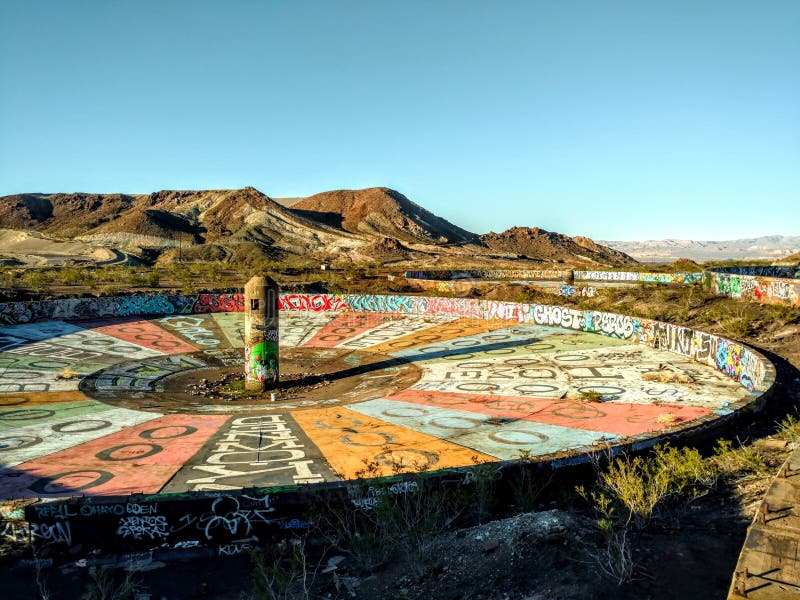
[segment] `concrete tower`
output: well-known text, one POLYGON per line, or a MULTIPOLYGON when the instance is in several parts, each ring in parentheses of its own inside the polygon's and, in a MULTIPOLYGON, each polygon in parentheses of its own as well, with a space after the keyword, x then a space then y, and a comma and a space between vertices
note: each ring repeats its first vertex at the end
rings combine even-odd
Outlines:
POLYGON ((245 286, 245 322, 244 329, 245 351, 245 386, 247 390, 263 391, 268 387, 277 385, 279 378, 279 339, 278 284, 269 277, 255 276, 245 286))

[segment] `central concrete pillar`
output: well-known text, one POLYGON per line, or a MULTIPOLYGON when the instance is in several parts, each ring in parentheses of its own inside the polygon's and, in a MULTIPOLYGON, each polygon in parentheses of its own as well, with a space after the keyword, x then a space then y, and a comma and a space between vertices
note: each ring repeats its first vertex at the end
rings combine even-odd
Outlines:
POLYGON ((279 378, 279 335, 278 284, 269 277, 255 276, 245 286, 245 323, 244 328, 245 350, 245 386, 247 390, 264 391, 268 387, 277 385, 279 378))

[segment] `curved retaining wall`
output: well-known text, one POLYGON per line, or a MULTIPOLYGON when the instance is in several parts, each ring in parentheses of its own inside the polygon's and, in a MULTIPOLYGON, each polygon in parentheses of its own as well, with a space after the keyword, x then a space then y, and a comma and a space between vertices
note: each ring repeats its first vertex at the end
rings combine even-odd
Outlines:
MULTIPOLYGON (((736 298, 768 303, 800 305, 800 267, 768 266, 746 266, 742 267, 714 267, 706 269, 701 273, 685 272, 666 273, 623 271, 564 271, 530 270, 526 271, 498 270, 432 271, 408 271, 403 276, 404 280, 419 289, 444 292, 454 292, 465 291, 477 285, 477 281, 466 282, 461 280, 467 279, 522 280, 528 281, 601 282, 660 283, 690 285, 701 282, 716 293, 736 298)), ((570 285, 566 284, 561 288, 542 288, 542 291, 568 296, 573 295, 592 296, 596 292, 593 286, 570 285)), ((396 280, 402 278, 389 276, 396 280)))
POLYGON ((755 266, 751 267, 716 267, 704 270, 704 284, 717 293, 735 298, 751 300, 768 303, 786 304, 800 306, 800 268, 792 267, 755 266))
POLYGON ((649 282, 691 284, 702 280, 702 273, 688 272, 661 273, 653 272, 583 270, 431 270, 427 271, 408 271, 402 276, 410 280, 424 280, 447 281, 466 279, 489 279, 539 281, 596 281, 619 282, 649 282))
MULTIPOLYGON (((0 525, 0 534, 7 539, 26 540, 51 548, 54 553, 126 553, 123 560, 151 560, 166 552, 224 555, 247 551, 253 538, 260 542, 284 538, 293 531, 307 529, 332 511, 370 509, 382 494, 414 494, 421 486, 458 486, 470 483, 472 466, 376 481, 340 482, 292 487, 193 493, 73 498, 59 501, 36 502, 21 509, 13 505, 0 507, 4 517, 0 525), (145 525, 119 535, 120 516, 133 527, 145 525)), ((387 295, 329 295, 285 294, 280 297, 280 310, 377 312, 425 315, 446 315, 482 319, 498 319, 578 330, 622 339, 679 354, 711 367, 744 385, 751 394, 712 415, 672 427, 659 436, 634 436, 613 447, 597 447, 593 452, 615 453, 646 448, 665 440, 711 432, 745 412, 759 409, 775 381, 775 367, 761 354, 737 342, 714 335, 666 323, 612 313, 577 310, 565 307, 468 299, 387 295)), ((242 311, 242 294, 166 295, 58 300, 0 304, 0 322, 11 324, 53 319, 75 319, 119 316, 242 311)), ((512 477, 521 468, 544 469, 592 461, 592 454, 576 451, 557 454, 531 464, 501 463, 497 466, 512 477)), ((103 564, 100 558, 91 558, 97 564, 103 564)))
MULTIPOLYGON (((497 281, 484 281, 471 279, 467 280, 459 279, 448 280, 430 279, 418 279, 389 275, 387 280, 403 283, 417 291, 434 293, 468 293, 477 288, 484 288, 495 285, 497 281)), ((535 285, 530 286, 539 291, 546 293, 563 296, 574 296, 593 297, 598 289, 592 285, 571 285, 567 282, 549 286, 541 285, 535 285)), ((546 280, 531 280, 533 284, 537 281, 548 281, 546 280)))
MULTIPOLYGON (((577 310, 568 307, 474 299, 391 295, 281 294, 279 300, 279 310, 376 312, 427 315, 451 315, 468 318, 509 320, 515 322, 561 327, 624 339, 682 355, 715 368, 738 381, 750 390, 764 390, 763 383, 772 364, 760 354, 737 342, 718 336, 658 321, 606 312, 577 310)), ((243 294, 235 293, 206 293, 194 295, 163 295, 104 297, 4 303, 0 304, 0 323, 10 325, 45 320, 74 320, 115 316, 186 314, 217 312, 241 312, 244 308, 243 294)))
POLYGON ((573 271, 569 270, 497 270, 485 269, 487 270, 444 270, 406 271, 403 276, 408 279, 429 280, 487 279, 511 279, 534 280, 554 280, 571 279, 573 271))

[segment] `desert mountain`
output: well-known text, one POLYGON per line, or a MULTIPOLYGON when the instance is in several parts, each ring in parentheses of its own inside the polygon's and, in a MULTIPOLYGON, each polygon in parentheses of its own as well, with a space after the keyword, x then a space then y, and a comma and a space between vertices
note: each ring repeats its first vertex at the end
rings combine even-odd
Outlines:
POLYGON ((668 263, 680 258, 687 258, 697 261, 765 259, 774 260, 796 252, 800 252, 800 236, 789 236, 774 235, 752 238, 718 241, 701 241, 674 239, 635 241, 601 241, 600 243, 630 255, 641 262, 668 263))
POLYGON ((774 262, 773 264, 781 266, 800 266, 800 252, 796 252, 779 260, 774 262))
POLYGON ((387 188, 380 187, 361 190, 337 190, 318 194, 291 202, 291 209, 298 214, 349 233, 397 239, 402 242, 436 244, 473 241, 477 236, 433 214, 410 200, 398 192, 387 188))
POLYGON ((513 227, 501 233, 490 232, 481 236, 481 241, 489 248, 496 251, 514 253, 534 258, 556 261, 579 261, 604 266, 623 266, 636 264, 635 260, 624 253, 596 243, 588 238, 580 236, 572 237, 538 228, 513 227))
POLYGON ((477 236, 424 209, 396 191, 386 188, 330 191, 304 198, 275 200, 252 187, 234 190, 162 191, 146 194, 19 194, 0 198, 0 230, 8 231, 0 240, 0 259, 31 264, 50 264, 32 261, 31 247, 48 242, 51 255, 56 247, 63 249, 62 256, 69 254, 65 241, 87 245, 81 256, 92 256, 91 248, 104 248, 103 260, 119 260, 119 252, 151 259, 159 254, 164 261, 180 255, 182 260, 240 260, 277 259, 296 256, 322 261, 400 263, 430 268, 444 264, 460 269, 466 262, 497 265, 497 261, 516 261, 521 254, 537 261, 559 260, 588 266, 633 264, 631 258, 580 237, 573 238, 537 229, 515 228, 503 233, 477 236), (5 249, 2 239, 12 245, 5 249))
POLYGON ((133 205, 135 197, 123 194, 18 194, 0 198, 0 226, 9 229, 26 229, 48 233, 52 233, 61 237, 69 238, 84 232, 103 223, 114 219, 125 212, 133 205))

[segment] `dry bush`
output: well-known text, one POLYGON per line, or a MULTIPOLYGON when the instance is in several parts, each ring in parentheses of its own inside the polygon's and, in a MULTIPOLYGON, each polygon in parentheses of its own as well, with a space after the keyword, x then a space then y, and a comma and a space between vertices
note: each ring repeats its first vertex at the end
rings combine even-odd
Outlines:
POLYGON ((657 371, 649 371, 641 374, 641 379, 647 381, 657 381, 663 383, 669 383, 676 382, 688 384, 689 383, 694 383, 694 380, 689 376, 683 373, 666 369, 664 369, 657 371))

